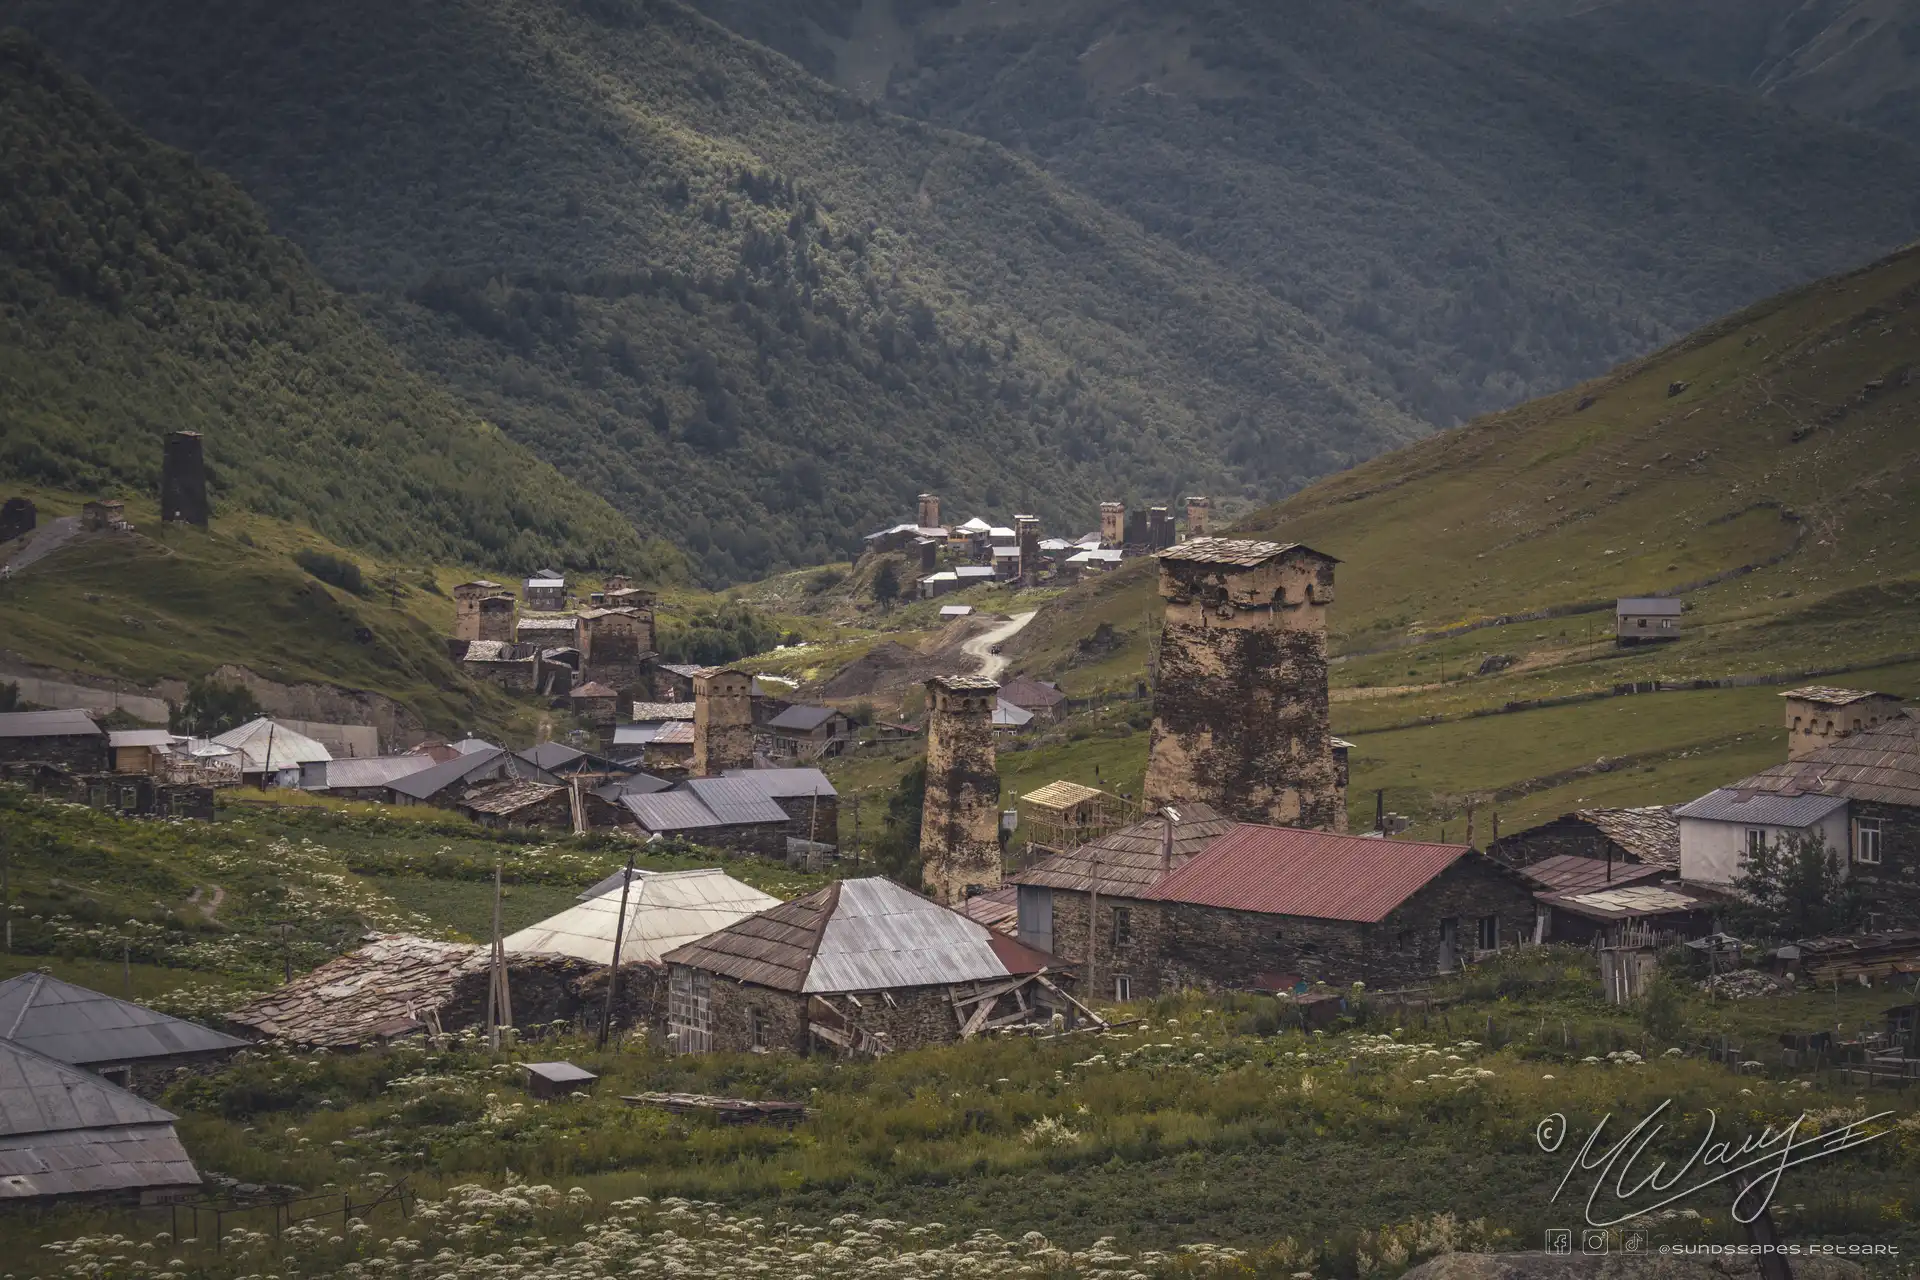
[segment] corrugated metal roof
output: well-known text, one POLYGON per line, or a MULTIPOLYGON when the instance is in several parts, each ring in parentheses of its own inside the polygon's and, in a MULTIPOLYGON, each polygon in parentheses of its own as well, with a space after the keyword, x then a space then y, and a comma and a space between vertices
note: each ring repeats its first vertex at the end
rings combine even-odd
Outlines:
MULTIPOLYGON (((717 868, 664 873, 636 873, 628 894, 625 936, 621 948, 621 962, 658 962, 667 951, 711 934, 747 916, 780 905, 780 900, 738 881, 717 868)), ((509 952, 565 954, 599 964, 611 964, 614 935, 619 924, 621 873, 617 873, 602 893, 506 937, 503 944, 509 952)))
POLYGON ((1463 856, 1478 856, 1465 845, 1419 843, 1241 823, 1141 896, 1148 899, 1189 903, 1267 914, 1366 922, 1378 922, 1463 856))
POLYGON ((434 761, 427 755, 380 756, 338 759, 325 763, 321 784, 307 789, 386 787, 398 780, 434 767, 434 761))
POLYGON ((988 578, 993 576, 994 571, 991 566, 983 565, 957 565, 953 571, 956 577, 960 579, 973 578, 988 578))
POLYGON ((550 771, 566 767, 587 758, 587 752, 566 744, 552 741, 546 741, 516 753, 521 759, 538 768, 550 771))
POLYGON ((964 617, 974 613, 974 608, 970 605, 949 605, 940 607, 939 613, 940 617, 964 617))
POLYGON ((330 761, 333 755, 324 744, 262 716, 210 740, 241 753, 243 772, 272 772, 297 768, 304 763, 330 761))
POLYGON ((992 724, 997 727, 1008 728, 1020 728, 1030 723, 1034 717, 1033 712, 1001 699, 997 699, 992 716, 992 724))
POLYGON ((1843 706, 1871 698, 1886 698, 1896 701, 1902 700, 1899 695, 1873 691, 1854 690, 1836 687, 1815 685, 1803 687, 1781 693, 1780 698, 1809 701, 1829 706, 1843 706))
POLYGON ((1011 937, 1017 932, 1017 886, 1008 884, 965 898, 960 909, 967 917, 997 933, 1011 937))
MULTIPOLYGON (((1009 878, 1011 882, 1086 892, 1096 887, 1104 895, 1139 898, 1161 877, 1160 864, 1165 826, 1164 818, 1153 816, 1064 853, 1052 855, 1009 878)), ((1180 821, 1175 824, 1171 863, 1176 869, 1237 825, 1200 801, 1179 804, 1180 821)))
POLYGON ((622 796, 651 794, 669 790, 673 784, 664 779, 642 772, 612 781, 594 789, 593 795, 610 803, 617 803, 622 796))
POLYGON ((1020 547, 1011 545, 1003 546, 996 545, 991 550, 992 556, 996 559, 1018 559, 1020 555, 1020 547))
POLYGON ((14 1137, 88 1128, 171 1123, 173 1114, 81 1068, 60 1061, 18 1043, 0 1040, 0 1136, 14 1137))
POLYGON ((167 1188, 188 1189, 202 1181, 170 1123, 83 1129, 0 1138, 0 1203, 18 1203, 43 1197, 96 1195, 167 1188))
POLYGON ((0 983, 0 1037, 64 1062, 83 1066, 236 1050, 247 1043, 229 1035, 40 973, 27 973, 0 983))
POLYGON ((690 779, 684 785, 725 825, 745 825, 763 823, 786 823, 789 817, 756 783, 735 776, 690 779))
POLYGON ((694 717, 694 702, 635 702, 632 707, 632 721, 644 723, 663 723, 679 720, 691 721, 694 717))
POLYGON ((695 741, 695 728, 692 721, 675 721, 661 725, 649 741, 656 745, 692 745, 695 741))
POLYGON ((620 802, 631 812, 644 830, 663 833, 713 828, 723 825, 718 817, 691 791, 671 790, 648 794, 629 794, 621 797, 620 802))
POLYGON ((0 738, 68 736, 95 736, 102 732, 86 711, 71 709, 0 713, 0 738))
POLYGON ((463 755, 469 755, 488 750, 499 749, 496 745, 479 738, 470 736, 452 744, 454 750, 463 755))
POLYGON ((1522 875, 1545 890, 1552 892, 1594 889, 1658 878, 1672 874, 1668 867, 1575 855, 1554 855, 1518 868, 1522 875))
POLYGON ((412 799, 426 799, 446 788, 475 776, 506 767, 508 754, 502 748, 486 746, 483 750, 462 754, 452 759, 400 778, 389 784, 396 794, 412 799))
POLYGON ((823 798, 836 797, 837 792, 825 773, 818 768, 804 767, 791 768, 729 769, 724 771, 723 776, 740 778, 751 783, 770 799, 801 799, 816 795, 823 798))
POLYGON ((526 579, 525 586, 530 589, 546 589, 563 588, 565 584, 565 579, 561 577, 538 577, 526 579))
POLYGON ((113 730, 108 733, 109 745, 116 748, 125 747, 165 747, 172 743, 175 736, 165 729, 134 729, 130 730, 113 730))
POLYGON ((1049 958, 882 877, 839 881, 801 899, 746 918, 710 936, 667 953, 667 959, 776 989, 826 994, 950 984, 1035 972, 1046 965, 1049 958))
POLYGON ((523 1067, 531 1075, 555 1084, 586 1083, 595 1081, 600 1077, 568 1061, 524 1063, 523 1067))
POLYGON ((768 727, 772 729, 784 729, 799 732, 809 732, 827 723, 841 713, 834 707, 797 704, 787 708, 768 722, 768 727))
POLYGON ((1299 551, 1336 563, 1336 559, 1298 543, 1277 543, 1265 541, 1207 537, 1191 539, 1157 553, 1162 561, 1223 564, 1241 567, 1255 567, 1291 551, 1299 551))
POLYGON ((1675 810, 1676 816, 1681 818, 1769 827, 1804 828, 1816 824, 1847 805, 1846 797, 1815 794, 1789 795, 1724 788, 1709 793, 1675 810))
POLYGON ((1649 597, 1651 598, 1618 598, 1616 605, 1616 613, 1652 616, 1677 616, 1684 612, 1683 602, 1676 598, 1649 597))

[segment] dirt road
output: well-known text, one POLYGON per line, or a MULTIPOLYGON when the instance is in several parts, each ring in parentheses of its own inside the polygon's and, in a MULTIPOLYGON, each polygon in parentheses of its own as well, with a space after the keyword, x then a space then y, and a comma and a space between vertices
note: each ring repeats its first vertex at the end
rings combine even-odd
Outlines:
POLYGON ((81 531, 79 517, 66 516, 56 518, 39 527, 20 541, 6 565, 9 573, 17 573, 60 548, 81 531))
POLYGON ((982 666, 977 674, 990 678, 997 678, 1008 666, 1008 658, 990 651, 1020 631, 1036 616, 1037 610, 1014 615, 1008 621, 961 644, 961 651, 979 660, 982 666))

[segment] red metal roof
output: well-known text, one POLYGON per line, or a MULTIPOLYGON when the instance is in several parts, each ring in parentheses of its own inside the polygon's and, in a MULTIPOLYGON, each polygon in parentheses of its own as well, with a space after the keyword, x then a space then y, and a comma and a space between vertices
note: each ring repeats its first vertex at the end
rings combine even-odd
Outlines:
POLYGON ((1163 879, 1141 897, 1271 914, 1366 922, 1378 922, 1471 849, 1464 845, 1419 843, 1240 823, 1163 879))

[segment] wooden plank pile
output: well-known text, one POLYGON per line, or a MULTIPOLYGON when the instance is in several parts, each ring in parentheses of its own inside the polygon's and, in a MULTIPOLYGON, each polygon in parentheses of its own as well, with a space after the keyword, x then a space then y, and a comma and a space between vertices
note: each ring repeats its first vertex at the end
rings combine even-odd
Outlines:
POLYGON ((709 1114, 718 1116, 725 1123, 745 1123, 768 1122, 794 1124, 807 1117, 807 1109, 804 1103, 770 1100, 736 1099, 697 1094, 666 1092, 647 1092, 634 1095, 623 1095, 622 1100, 630 1105, 652 1107, 679 1114, 709 1114))

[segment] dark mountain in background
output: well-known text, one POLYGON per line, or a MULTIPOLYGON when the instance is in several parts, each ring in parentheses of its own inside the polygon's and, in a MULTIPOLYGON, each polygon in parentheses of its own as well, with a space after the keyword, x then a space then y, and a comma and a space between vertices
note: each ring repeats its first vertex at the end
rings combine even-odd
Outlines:
POLYGON ((1027 4, 978 0, 702 0, 710 13, 888 108, 997 140, 1183 249, 1209 258, 1305 311, 1391 379, 1399 405, 1441 424, 1564 386, 1759 296, 1872 257, 1915 234, 1920 171, 1908 150, 1878 137, 1803 118, 1749 96, 1672 81, 1630 61, 1385 0, 1072 0, 1027 4))
POLYGON ((1628 53, 1669 75, 1747 90, 1813 115, 1884 131, 1920 145, 1920 0, 1422 0, 1431 7, 1497 25, 1528 30, 1566 42, 1628 53))
POLYGON ((395 556, 527 565, 547 559, 655 573, 676 557, 662 545, 647 549, 612 509, 539 462, 454 398, 408 369, 355 309, 317 277, 296 248, 269 232, 263 214, 231 182, 141 135, 21 33, 0 31, 0 475, 56 488, 157 495, 162 435, 177 428, 204 432, 215 499, 307 524, 337 542, 395 556))
POLYGON ((909 515, 918 489, 940 488, 953 510, 1036 511, 1055 529, 1091 528, 1101 497, 1277 493, 1421 434, 1425 424, 1388 402, 1380 372, 1282 299, 1110 212, 994 144, 878 112, 678 4, 612 0, 557 4, 454 0, 430 5, 7 1, 0 10, 66 57, 143 128, 233 175, 420 370, 444 381, 509 434, 652 532, 680 541, 715 581, 846 555, 872 527, 909 515))

